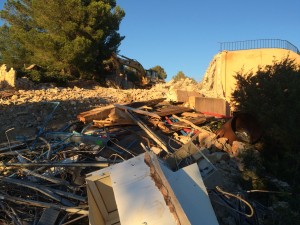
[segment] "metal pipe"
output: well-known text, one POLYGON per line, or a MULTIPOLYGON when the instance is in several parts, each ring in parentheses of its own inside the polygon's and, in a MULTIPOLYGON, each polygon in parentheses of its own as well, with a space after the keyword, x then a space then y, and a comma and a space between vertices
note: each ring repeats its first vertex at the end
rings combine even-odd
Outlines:
POLYGON ((104 167, 108 167, 110 164, 122 162, 121 160, 117 160, 111 161, 113 160, 110 160, 106 161, 102 161, 94 162, 88 163, 90 162, 82 163, 47 163, 49 162, 41 163, 8 163, 2 162, 1 161, 0 166, 8 166, 25 167, 39 167, 43 166, 58 167, 99 167, 103 168, 104 167))
POLYGON ((6 195, 0 195, 0 200, 4 200, 12 202, 19 204, 35 206, 45 208, 50 208, 50 207, 72 213, 84 215, 88 215, 89 211, 87 210, 82 209, 87 207, 88 206, 74 207, 68 207, 51 203, 37 201, 33 200, 25 199, 17 197, 6 195))

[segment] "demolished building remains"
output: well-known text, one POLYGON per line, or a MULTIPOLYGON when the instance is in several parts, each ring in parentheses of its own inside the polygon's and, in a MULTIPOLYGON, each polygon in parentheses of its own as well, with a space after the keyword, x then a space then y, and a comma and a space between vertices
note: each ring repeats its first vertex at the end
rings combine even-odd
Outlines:
POLYGON ((168 102, 163 98, 140 102, 135 102, 127 104, 116 104, 98 108, 78 114, 78 120, 70 123, 55 131, 47 129, 47 125, 60 103, 52 103, 53 108, 34 137, 19 137, 14 141, 10 140, 2 144, 0 149, 1 165, 1 202, 2 212, 0 216, 2 220, 8 219, 14 221, 18 224, 43 224, 47 217, 47 224, 66 224, 87 221, 91 224, 198 224, 218 224, 215 213, 209 200, 208 191, 222 184, 220 170, 213 164, 217 161, 226 160, 226 152, 231 153, 231 146, 225 137, 219 137, 204 124, 211 123, 219 123, 222 119, 196 112, 190 108, 168 102), (213 146, 214 152, 209 151, 213 146))
MULTIPOLYGON (((174 86, 163 96, 159 95, 150 100, 141 101, 133 98, 129 100, 130 93, 126 93, 122 101, 112 103, 105 99, 100 99, 94 96, 88 100, 100 102, 103 106, 79 113, 76 120, 71 120, 54 128, 49 125, 60 106, 59 101, 48 101, 47 96, 48 92, 64 95, 70 91, 57 88, 33 91, 40 94, 38 101, 45 100, 48 107, 42 107, 48 114, 31 125, 37 130, 33 135, 22 135, 11 128, 5 129, 4 137, 7 141, 0 144, 0 182, 1 186, 0 197, 0 222, 4 224, 92 224, 247 224, 260 224, 261 219, 268 211, 267 207, 248 201, 241 190, 237 193, 232 193, 237 171, 243 169, 243 165, 235 157, 245 151, 246 145, 255 143, 261 136, 261 128, 255 119, 246 114, 237 114, 233 116, 228 108, 228 98, 231 88, 228 65, 220 62, 221 57, 227 62, 234 53, 221 52, 212 63, 204 80, 201 91, 197 90, 198 85, 190 86, 188 80, 182 81, 183 90, 174 86), (226 65, 225 75, 226 81, 220 71, 226 65), (214 88, 209 90, 204 87, 214 88)), ((23 90, 16 93, 4 92, 0 100, 9 105, 5 99, 10 98, 16 106, 21 97, 31 104, 29 97, 23 97, 23 90)), ((74 98, 67 103, 73 107, 67 113, 73 113, 78 105, 74 98)), ((87 93, 79 88, 73 88, 82 96, 87 93)), ((263 50, 253 51, 253 56, 257 53, 264 55, 263 50)), ((18 112, 20 116, 31 114, 27 112, 18 112)), ((159 86, 160 95, 163 86, 159 86)), ((68 115, 62 115, 69 119, 68 115)))

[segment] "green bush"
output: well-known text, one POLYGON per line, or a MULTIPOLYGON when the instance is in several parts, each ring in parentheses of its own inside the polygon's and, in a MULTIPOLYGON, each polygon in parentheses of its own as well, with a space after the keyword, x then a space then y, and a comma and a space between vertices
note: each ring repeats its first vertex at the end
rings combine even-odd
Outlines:
POLYGON ((34 70, 30 70, 32 71, 28 71, 26 74, 28 78, 34 82, 41 82, 42 80, 42 73, 41 75, 40 71, 34 70))
POLYGON ((54 70, 48 69, 50 70, 46 70, 42 68, 36 68, 38 69, 24 70, 20 71, 20 74, 27 77, 32 81, 36 83, 55 83, 60 86, 65 86, 67 82, 73 79, 73 77, 69 75, 63 74, 60 72, 54 70))
POLYGON ((188 78, 191 79, 193 84, 197 84, 197 81, 193 78, 187 76, 181 71, 179 71, 176 75, 171 78, 176 82, 182 80, 180 79, 184 79, 188 78))
POLYGON ((258 119, 264 130, 260 145, 261 146, 260 153, 261 161, 248 154, 244 156, 243 161, 248 168, 243 175, 243 179, 254 188, 260 188, 268 190, 275 190, 282 191, 272 183, 266 180, 265 172, 289 183, 294 194, 286 196, 274 195, 271 194, 265 195, 260 194, 260 200, 266 199, 269 205, 275 205, 282 201, 289 205, 284 209, 274 208, 275 218, 269 221, 266 220, 264 224, 297 224, 300 219, 300 198, 299 194, 300 188, 300 140, 299 136, 300 120, 300 101, 298 100, 300 95, 300 69, 294 60, 287 58, 279 62, 274 62, 273 65, 269 65, 259 69, 256 74, 249 73, 244 75, 242 72, 236 74, 237 87, 232 96, 232 103, 237 111, 250 113, 258 119), (259 167, 254 169, 256 161, 259 163, 255 166, 259 167), (263 172, 259 168, 263 168, 263 172))
POLYGON ((300 140, 299 136, 300 120, 300 101, 298 101, 300 94, 300 71, 299 67, 294 60, 287 58, 279 62, 275 62, 271 65, 260 68, 256 74, 248 73, 250 74, 237 73, 235 77, 237 82, 237 88, 232 95, 232 102, 237 111, 246 112, 256 116, 264 129, 264 134, 262 139, 263 147, 262 154, 264 165, 268 170, 282 179, 287 181, 295 187, 299 187, 300 181, 300 140))

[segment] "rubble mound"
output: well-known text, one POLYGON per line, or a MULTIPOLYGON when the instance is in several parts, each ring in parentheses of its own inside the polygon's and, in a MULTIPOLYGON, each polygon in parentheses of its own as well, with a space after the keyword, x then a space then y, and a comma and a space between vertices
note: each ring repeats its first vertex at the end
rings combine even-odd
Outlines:
MULTIPOLYGON (((23 78, 24 89, 11 90, 6 92, 0 92, 0 133, 1 162, 0 169, 1 175, 7 191, 3 191, 0 197, 13 205, 7 205, 6 211, 16 208, 21 218, 33 220, 33 216, 26 213, 34 206, 39 206, 34 210, 41 220, 48 211, 42 209, 48 207, 65 211, 64 216, 75 211, 87 217, 88 211, 84 206, 87 202, 85 176, 100 167, 106 167, 111 164, 135 157, 145 152, 152 152, 167 163, 169 168, 175 171, 192 164, 197 164, 219 223, 223 225, 235 224, 239 221, 247 220, 245 224, 253 224, 254 217, 247 218, 248 209, 240 208, 241 213, 236 213, 236 207, 240 207, 240 201, 244 199, 238 194, 244 192, 240 184, 241 176, 248 176, 247 181, 254 183, 258 181, 255 173, 250 173, 239 156, 249 151, 255 156, 259 155, 250 145, 237 141, 230 142, 227 136, 218 134, 217 129, 225 123, 224 119, 217 118, 200 113, 171 101, 178 89, 196 92, 200 86, 189 79, 158 84, 148 90, 140 89, 133 89, 125 90, 101 87, 96 82, 75 82, 66 87, 58 87, 48 84, 32 85, 23 78), (45 198, 45 192, 53 193, 45 198), (52 190, 44 184, 51 184, 52 190), (18 186, 23 186, 27 188, 23 190, 18 186), (72 191, 74 195, 65 195, 72 191), (33 200, 27 201, 28 195, 33 200), (21 203, 22 208, 14 203, 21 203), (56 194, 67 196, 62 198, 56 194), (69 163, 75 163, 71 168, 69 163), (9 187, 14 191, 8 191, 9 187), (40 191, 37 195, 36 189, 40 191)), ((259 157, 251 157, 252 161, 259 162, 259 157)), ((260 214, 257 216, 261 219, 266 214, 260 214)), ((7 216, 0 213, 1 218, 7 216)), ((16 216, 15 220, 20 219, 16 216)))
POLYGON ((177 81, 176 81, 173 79, 167 83, 168 86, 173 88, 174 89, 179 89, 183 90, 192 91, 197 90, 199 87, 197 83, 195 83, 195 81, 193 79, 189 78, 183 78, 185 79, 181 79, 177 81))
MULTIPOLYGON (((20 89, 0 92, 0 117, 1 123, 0 132, 3 134, 8 129, 15 127, 15 129, 31 128, 33 129, 43 121, 51 111, 51 102, 59 102, 60 104, 53 118, 54 123, 60 123, 75 119, 78 113, 98 107, 114 103, 128 103, 136 101, 142 101, 166 97, 168 90, 165 84, 159 84, 151 89, 150 90, 138 89, 132 89, 126 90, 102 87, 94 82, 86 82, 83 84, 75 83, 71 83, 69 87, 57 87, 52 84, 44 84, 36 85, 27 79, 25 78, 17 79, 20 89), (44 110, 46 104, 50 111, 44 110)), ((2 134, 0 140, 5 139, 5 135, 2 134)))

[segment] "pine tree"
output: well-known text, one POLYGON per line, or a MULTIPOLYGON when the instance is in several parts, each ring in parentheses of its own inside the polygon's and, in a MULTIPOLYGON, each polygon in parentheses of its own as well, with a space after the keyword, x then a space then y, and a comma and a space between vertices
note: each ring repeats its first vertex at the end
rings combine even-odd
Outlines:
POLYGON ((5 34, 9 41, 0 39, 0 47, 2 63, 14 63, 14 67, 26 64, 36 64, 48 71, 60 74, 58 76, 82 77, 86 77, 98 74, 101 68, 102 61, 110 56, 111 52, 116 52, 123 38, 118 32, 120 22, 125 15, 124 10, 117 6, 115 0, 70 0, 66 1, 56 0, 40 0, 36 1, 26 0, 7 0, 1 13, 1 17, 6 23, 1 28, 1 33, 5 34), (4 46, 8 44, 13 45, 8 49, 4 46), (14 49, 19 50, 21 52, 15 52, 14 49))
POLYGON ((152 70, 156 71, 160 79, 166 79, 167 77, 167 75, 164 69, 165 68, 160 67, 162 66, 157 65, 157 66, 151 68, 151 70, 152 70))
POLYGON ((187 76, 181 71, 179 71, 176 75, 171 78, 175 81, 179 81, 179 80, 187 78, 187 76))
POLYGON ((184 79, 188 78, 189 79, 195 84, 197 84, 197 81, 193 78, 185 75, 184 72, 180 71, 176 74, 176 75, 171 78, 176 82, 181 80, 184 79))

